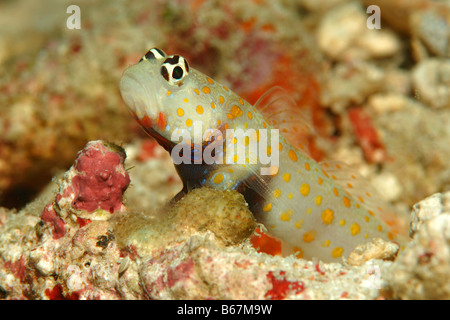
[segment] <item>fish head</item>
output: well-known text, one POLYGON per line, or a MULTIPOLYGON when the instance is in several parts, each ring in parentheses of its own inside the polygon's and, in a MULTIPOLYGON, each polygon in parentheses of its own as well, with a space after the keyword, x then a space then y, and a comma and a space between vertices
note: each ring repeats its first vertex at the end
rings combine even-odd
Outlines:
POLYGON ((186 59, 179 55, 166 55, 161 49, 153 48, 144 55, 138 63, 126 69, 120 81, 120 91, 123 99, 134 117, 141 125, 147 133, 154 137, 167 149, 180 141, 179 137, 186 133, 192 136, 194 131, 195 124, 199 124, 202 137, 209 130, 217 130, 223 121, 224 113, 220 111, 219 107, 224 98, 222 93, 220 100, 216 90, 225 91, 223 87, 199 71, 190 67, 186 59))

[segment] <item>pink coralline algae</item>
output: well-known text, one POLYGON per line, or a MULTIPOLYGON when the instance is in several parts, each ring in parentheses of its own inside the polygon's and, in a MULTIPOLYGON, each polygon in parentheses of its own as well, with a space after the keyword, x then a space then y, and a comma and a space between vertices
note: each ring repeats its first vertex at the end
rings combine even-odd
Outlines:
MULTIPOLYGON (((97 220, 107 220, 111 214, 125 210, 122 201, 122 196, 130 182, 129 176, 123 165, 126 156, 124 151, 119 147, 107 144, 101 141, 92 141, 79 153, 72 167, 64 176, 60 184, 60 192, 57 194, 55 203, 53 207, 57 210, 64 207, 69 208, 76 215, 78 224, 82 226, 90 221, 97 220)), ((44 217, 47 217, 44 211, 44 217)))
POLYGON ((72 178, 74 197, 72 204, 74 208, 88 211, 90 212, 99 209, 105 210, 111 213, 120 210, 122 205, 121 201, 123 192, 127 187, 130 181, 128 174, 122 170, 118 172, 117 167, 125 160, 125 154, 122 152, 112 152, 107 150, 106 146, 100 143, 94 143, 95 147, 91 145, 80 153, 73 167, 80 173, 72 178))
POLYGON ((112 213, 123 210, 122 197, 130 182, 130 178, 123 165, 126 156, 124 151, 117 146, 109 145, 101 141, 92 141, 87 144, 85 148, 79 152, 72 168, 66 173, 60 183, 60 191, 56 196, 55 201, 47 204, 41 214, 41 220, 51 227, 53 239, 57 240, 66 235, 64 209, 76 214, 76 222, 80 228, 94 220, 104 220, 112 213))
POLYGON ((76 221, 80 228, 93 220, 104 220, 108 215, 123 209, 122 200, 123 193, 129 185, 130 179, 128 174, 124 168, 123 163, 125 159, 125 153, 118 147, 106 144, 100 141, 91 141, 83 150, 79 152, 73 166, 65 175, 60 184, 60 191, 56 196, 56 201, 46 205, 41 215, 41 220, 51 227, 52 231, 53 239, 57 240, 64 236, 66 232, 64 217, 57 213, 62 212, 61 208, 66 207, 76 215, 76 221), (95 214, 90 214, 95 211, 95 214))
MULTIPOLYGON (((24 214, 0 211, 0 220, 6 223, 1 225, 0 240, 0 298, 15 299, 50 299, 55 300, 94 299, 117 299, 128 296, 128 276, 120 272, 122 264, 121 252, 115 243, 115 239, 109 219, 114 215, 126 212, 122 202, 123 194, 129 185, 130 179, 124 165, 126 155, 122 148, 102 141, 91 141, 79 152, 73 165, 57 182, 59 190, 56 195, 50 194, 36 201, 36 207, 24 214), (40 213, 34 212, 37 207, 44 208, 40 213), (24 245, 17 246, 15 240, 24 245), (122 286, 126 289, 113 290, 122 286)), ((132 297, 139 298, 138 292, 132 297)))
POLYGON ((4 267, 13 274, 16 278, 20 280, 20 282, 24 282, 25 277, 26 273, 26 260, 22 256, 19 260, 14 262, 8 261, 5 262, 4 267))
POLYGON ((41 215, 41 218, 43 222, 50 226, 52 231, 53 239, 57 240, 64 236, 66 232, 64 220, 59 216, 58 216, 56 212, 53 208, 53 203, 49 203, 44 209, 41 215))

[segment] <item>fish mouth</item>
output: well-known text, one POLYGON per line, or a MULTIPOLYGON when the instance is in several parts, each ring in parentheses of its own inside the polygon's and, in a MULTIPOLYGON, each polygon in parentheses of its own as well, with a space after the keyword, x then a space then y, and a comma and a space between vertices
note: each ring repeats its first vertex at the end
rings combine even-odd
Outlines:
POLYGON ((141 119, 147 116, 152 119, 156 117, 157 109, 153 107, 155 100, 154 94, 152 88, 146 84, 151 83, 151 79, 144 73, 137 69, 133 69, 133 66, 126 70, 120 80, 119 87, 122 98, 128 108, 137 118, 141 119))
POLYGON ((149 73, 141 71, 136 65, 127 69, 120 80, 119 87, 122 98, 124 101, 133 117, 137 121, 147 134, 154 138, 164 149, 170 152, 173 148, 175 144, 160 134, 157 130, 157 128, 161 128, 165 120, 160 119, 162 115, 161 111, 158 115, 158 109, 155 105, 156 101, 152 88, 148 84, 152 83, 149 73))

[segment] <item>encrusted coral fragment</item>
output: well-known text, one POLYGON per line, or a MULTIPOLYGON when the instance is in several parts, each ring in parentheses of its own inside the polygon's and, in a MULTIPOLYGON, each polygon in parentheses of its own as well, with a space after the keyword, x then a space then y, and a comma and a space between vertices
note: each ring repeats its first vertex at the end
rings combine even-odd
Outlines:
POLYGON ((41 212, 41 217, 42 221, 50 226, 52 230, 53 239, 57 240, 58 239, 64 236, 66 232, 64 220, 60 217, 54 209, 53 207, 53 203, 49 203, 44 209, 42 213, 41 212))
POLYGON ((437 194, 424 200, 415 206, 413 218, 414 224, 414 236, 413 240, 399 256, 388 273, 388 279, 394 298, 405 299, 450 299, 450 259, 450 207, 448 199, 450 198, 450 192, 443 194, 437 194), (423 219, 419 224, 416 221, 423 219))
POLYGON ((109 145, 95 141, 89 143, 84 150, 80 152, 74 164, 74 168, 78 173, 72 179, 74 198, 72 205, 75 209, 91 212, 98 209, 101 209, 112 213, 122 208, 122 195, 130 182, 128 175, 123 166, 125 155, 124 151, 113 145, 109 145))
POLYGON ((186 240, 190 236, 200 233, 212 232, 220 245, 233 245, 243 242, 253 233, 256 227, 255 219, 246 204, 243 196, 234 190, 219 190, 205 187, 193 190, 172 206, 166 207, 159 212, 145 214, 133 212, 128 212, 126 216, 118 217, 115 230, 119 241, 123 246, 134 247, 143 252, 152 251, 167 243, 186 240))
POLYGON ((56 195, 55 200, 47 204, 41 214, 42 221, 51 227, 53 239, 57 240, 66 235, 66 219, 71 219, 81 228, 92 221, 99 220, 106 220, 115 212, 125 210, 122 201, 122 196, 129 184, 130 178, 123 165, 126 155, 120 147, 100 141, 91 141, 78 154, 73 166, 67 171, 62 179, 58 181, 59 191, 56 195))
POLYGON ((396 256, 399 249, 399 245, 393 242, 386 241, 380 238, 375 238, 370 242, 365 243, 356 247, 349 256, 347 262, 351 265, 358 266, 369 260, 374 259, 393 260, 396 256))
POLYGON ((252 214, 247 207, 243 196, 232 190, 217 190, 209 188, 203 188, 194 190, 178 202, 170 212, 178 217, 180 224, 189 226, 199 231, 211 230, 220 241, 227 245, 239 243, 248 238, 253 232, 256 226, 255 220, 252 214))
MULTIPOLYGON (((90 141, 83 150, 79 152, 74 164, 59 182, 60 189, 55 202, 56 210, 63 208, 67 208, 79 218, 93 220, 107 220, 112 214, 123 210, 122 197, 130 182, 129 176, 123 165, 126 155, 123 149, 117 146, 100 141, 90 141)), ((87 221, 77 221, 82 225, 87 221)))

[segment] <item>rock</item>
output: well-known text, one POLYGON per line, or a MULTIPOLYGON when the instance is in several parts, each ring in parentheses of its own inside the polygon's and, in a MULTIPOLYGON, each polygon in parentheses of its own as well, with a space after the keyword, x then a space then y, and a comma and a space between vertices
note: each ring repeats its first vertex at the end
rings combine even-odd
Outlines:
POLYGON ((218 239, 226 245, 237 244, 242 242, 250 236, 254 231, 256 227, 256 222, 254 217, 248 208, 242 195, 233 190, 222 191, 209 188, 203 188, 199 189, 195 189, 182 198, 170 211, 176 215, 180 224, 190 226, 201 232, 207 230, 213 232, 218 239))
POLYGON ((377 114, 383 114, 383 113, 399 111, 405 108, 408 101, 404 95, 391 93, 389 94, 383 94, 375 94, 370 96, 368 103, 368 107, 372 110, 377 114))
MULTIPOLYGON (((373 118, 382 140, 386 148, 387 154, 392 160, 384 162, 384 169, 394 175, 401 184, 402 191, 397 199, 408 203, 414 203, 440 190, 448 189, 450 181, 450 168, 448 160, 450 156, 450 150, 447 145, 450 138, 450 109, 434 110, 425 106, 411 98, 404 96, 398 96, 394 99, 388 98, 381 100, 385 105, 381 109, 387 110, 373 118)), ((371 101, 370 106, 375 106, 371 101)))
POLYGON ((335 7, 323 16, 317 29, 317 39, 320 49, 328 56, 334 60, 343 61, 361 60, 366 60, 392 56, 398 52, 401 48, 400 43, 396 36, 391 32, 386 30, 372 30, 367 27, 367 20, 369 16, 366 14, 365 9, 357 2, 349 2, 335 7))
POLYGON ((410 26, 412 37, 412 47, 414 56, 417 61, 420 61, 435 56, 449 59, 450 55, 450 3, 432 3, 430 2, 426 9, 416 11, 411 14, 410 26))
POLYGON ((130 212, 116 223, 115 231, 122 246, 133 246, 142 255, 157 249, 172 242, 184 241, 193 235, 206 232, 212 232, 219 244, 227 246, 241 243, 252 235, 256 227, 255 218, 248 208, 243 196, 234 190, 217 190, 205 187, 192 190, 176 203, 162 208, 160 212, 140 213, 130 212))
MULTIPOLYGON (((383 19, 386 23, 386 25, 392 28, 400 33, 404 33, 406 34, 411 32, 410 27, 409 21, 411 16, 413 12, 420 10, 432 3, 434 1, 424 0, 398 0, 394 1, 388 0, 379 0, 375 3, 381 8, 381 14, 383 19)), ((366 6, 374 4, 374 0, 360 0, 366 6)))
POLYGON ((217 247, 211 237, 197 236, 190 237, 187 242, 178 244, 174 243, 158 252, 158 258, 149 259, 142 263, 140 273, 145 292, 152 299, 260 299, 356 299, 367 297, 377 297, 384 285, 384 271, 392 263, 378 260, 369 266, 360 268, 347 266, 336 263, 323 263, 256 253, 253 249, 248 248, 243 250, 234 246, 223 248, 217 247))
POLYGON ((380 238, 375 238, 377 239, 372 239, 372 241, 358 246, 351 252, 347 260, 348 264, 356 266, 360 266, 367 261, 374 259, 393 260, 396 256, 399 249, 399 245, 395 243, 386 241, 380 238))
POLYGON ((341 113, 350 105, 363 103, 366 97, 379 91, 383 85, 384 73, 382 70, 373 64, 366 62, 359 62, 352 64, 339 64, 331 70, 327 72, 325 76, 321 98, 321 102, 326 106, 330 106, 333 111, 337 113, 341 113))
POLYGON ((410 236, 412 237, 419 231, 421 226, 429 220, 443 213, 450 213, 450 192, 448 192, 443 194, 439 193, 433 195, 419 202, 414 205, 411 213, 410 232, 410 236))
POLYGON ((337 5, 350 1, 348 0, 324 0, 326 1, 320 0, 300 0, 298 1, 301 6, 306 8, 307 10, 312 11, 324 12, 331 9, 337 5))
POLYGON ((130 182, 129 176, 123 165, 126 156, 125 152, 122 148, 115 145, 100 141, 90 141, 83 150, 79 152, 72 167, 67 171, 62 179, 58 182, 59 188, 59 192, 54 203, 49 204, 44 211, 43 216, 44 221, 55 218, 55 226, 67 217, 58 213, 58 217, 53 213, 70 212, 69 219, 73 214, 78 221, 87 220, 91 221, 98 220, 108 220, 113 213, 122 211, 124 208, 122 201, 123 194, 127 188, 130 182))
POLYGON ((120 285, 119 279, 120 253, 115 241, 115 236, 111 233, 112 227, 108 219, 124 211, 122 196, 129 183, 128 174, 123 166, 125 154, 120 147, 100 141, 93 141, 88 143, 84 149, 80 151, 73 165, 58 182, 59 192, 51 194, 53 200, 46 199, 46 205, 39 199, 19 213, 6 213, 6 219, 1 219, 0 246, 0 291, 9 299, 118 299, 119 293, 110 289, 120 285), (17 238, 11 236, 16 234, 17 238))
POLYGON ((413 218, 416 222, 418 217, 423 219, 420 224, 414 223, 416 230, 413 241, 399 255, 388 274, 388 279, 389 285, 393 293, 393 297, 399 299, 450 299, 450 259, 450 213, 448 203, 450 193, 448 192, 444 195, 435 195, 418 204, 414 209, 420 211, 413 214, 413 218), (421 227, 417 230, 418 224, 421 227), (441 199, 443 203, 439 205, 441 199))
POLYGON ((257 252, 248 239, 257 225, 241 194, 231 190, 224 191, 202 188, 193 190, 176 203, 155 210, 154 214, 128 211, 122 203, 107 207, 118 209, 107 214, 102 213, 103 192, 93 192, 98 198, 88 198, 88 204, 97 203, 97 207, 91 212, 86 208, 75 208, 73 202, 79 193, 73 183, 81 173, 86 187, 104 190, 103 170, 89 170, 115 168, 116 175, 108 175, 112 182, 109 191, 123 190, 126 173, 123 169, 124 152, 101 141, 90 142, 79 154, 74 164, 59 182, 59 193, 46 195, 54 199, 38 200, 19 212, 0 209, 0 294, 3 299, 210 299, 374 299, 380 297, 385 286, 385 274, 392 261, 372 260, 360 267, 337 263, 325 263, 289 257, 274 256, 257 252))
POLYGON ((403 189, 402 185, 396 176, 388 172, 384 172, 374 177, 371 182, 375 189, 382 197, 385 201, 392 202, 399 199, 403 193, 403 189))
POLYGON ((430 59, 424 60, 415 66, 412 76, 413 84, 416 94, 416 98, 423 101, 426 104, 434 108, 450 108, 450 60, 445 58, 437 59, 439 58, 432 58, 430 59))

